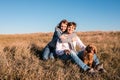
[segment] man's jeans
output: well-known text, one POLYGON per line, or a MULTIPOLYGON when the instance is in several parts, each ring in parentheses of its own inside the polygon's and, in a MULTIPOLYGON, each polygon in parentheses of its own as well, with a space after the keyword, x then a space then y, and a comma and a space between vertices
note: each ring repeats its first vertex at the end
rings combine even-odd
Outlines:
MULTIPOLYGON (((64 54, 59 56, 60 59, 67 60, 72 58, 75 62, 76 64, 77 62, 77 65, 85 71, 90 68, 90 67, 83 62, 80 58, 82 58, 83 52, 84 51, 81 51, 77 53, 75 51, 71 51, 70 55, 68 55, 64 54)), ((94 62, 97 64, 95 65, 99 64, 99 61, 95 53, 94 55, 94 62)))
MULTIPOLYGON (((98 65, 100 63, 98 58, 96 54, 94 54, 94 59, 93 57, 94 61, 94 65, 98 65)), ((80 53, 79 51, 77 55, 80 56, 78 57, 82 59, 83 57, 82 58, 84 51, 80 51, 80 53)))

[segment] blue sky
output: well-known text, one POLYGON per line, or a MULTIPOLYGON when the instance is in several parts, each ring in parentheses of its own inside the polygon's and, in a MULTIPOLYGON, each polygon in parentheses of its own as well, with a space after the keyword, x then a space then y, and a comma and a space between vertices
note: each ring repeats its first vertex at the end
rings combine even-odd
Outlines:
POLYGON ((63 19, 67 19, 69 21, 73 21, 77 23, 77 31, 116 31, 120 31, 120 0, 0 0, 0 34, 15 34, 28 33, 47 32, 54 32, 54 29, 57 24, 63 19))

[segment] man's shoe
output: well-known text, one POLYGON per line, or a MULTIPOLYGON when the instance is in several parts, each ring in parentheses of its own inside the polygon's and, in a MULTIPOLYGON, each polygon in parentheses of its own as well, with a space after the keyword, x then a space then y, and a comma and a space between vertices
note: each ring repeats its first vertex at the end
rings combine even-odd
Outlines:
POLYGON ((89 68, 87 71, 88 73, 93 75, 97 73, 96 72, 93 68, 89 68))
POLYGON ((107 71, 103 68, 99 70, 101 73, 107 73, 107 71))
POLYGON ((100 72, 102 73, 106 73, 107 71, 103 68, 103 64, 102 63, 97 65, 96 65, 95 69, 100 72))

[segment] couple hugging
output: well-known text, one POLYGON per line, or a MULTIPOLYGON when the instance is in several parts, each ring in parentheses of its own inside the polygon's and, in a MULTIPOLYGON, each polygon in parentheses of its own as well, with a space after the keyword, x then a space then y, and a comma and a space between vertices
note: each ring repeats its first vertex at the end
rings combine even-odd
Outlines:
MULTIPOLYGON (((81 68, 85 71, 86 71, 93 74, 94 72, 95 74, 96 70, 92 68, 88 65, 84 63, 82 59, 84 51, 86 48, 86 47, 82 42, 78 36, 76 35, 75 31, 76 27, 77 27, 75 22, 69 22, 66 20, 62 20, 55 29, 55 31, 52 39, 47 45, 44 49, 43 52, 43 60, 48 60, 48 57, 50 57, 50 59, 54 59, 54 56, 57 55, 58 57, 59 58, 63 60, 66 60, 71 59, 81 68), (76 49, 76 45, 78 45, 81 49, 81 51, 77 52, 76 49)), ((99 59, 98 59, 96 54, 94 54, 93 59, 94 62, 96 67, 98 67, 95 69, 99 69, 97 71, 103 70, 101 71, 105 72, 104 68, 100 66, 103 66, 101 65, 100 64, 99 59)))

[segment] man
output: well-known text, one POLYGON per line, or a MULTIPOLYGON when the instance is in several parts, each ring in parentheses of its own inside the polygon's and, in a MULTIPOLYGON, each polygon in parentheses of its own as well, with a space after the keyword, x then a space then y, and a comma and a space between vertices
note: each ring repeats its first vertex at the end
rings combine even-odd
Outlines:
MULTIPOLYGON (((91 68, 82 61, 79 57, 80 56, 81 56, 86 47, 82 42, 78 36, 76 35, 73 36, 73 32, 75 34, 74 32, 76 28, 76 23, 74 22, 69 22, 67 26, 67 30, 66 33, 62 34, 65 36, 69 36, 66 38, 71 38, 72 40, 72 42, 67 42, 69 43, 66 42, 64 43, 59 40, 60 39, 57 40, 56 49, 56 53, 60 59, 66 60, 72 58, 77 64, 77 65, 85 71, 87 71, 93 74, 94 72, 95 74, 95 70, 92 68, 91 68), (79 53, 75 51, 77 50, 75 48, 76 46, 77 44, 81 49, 81 51, 79 53)), ((96 63, 97 66, 99 63, 99 61, 96 55, 94 55, 94 60, 96 63)))

